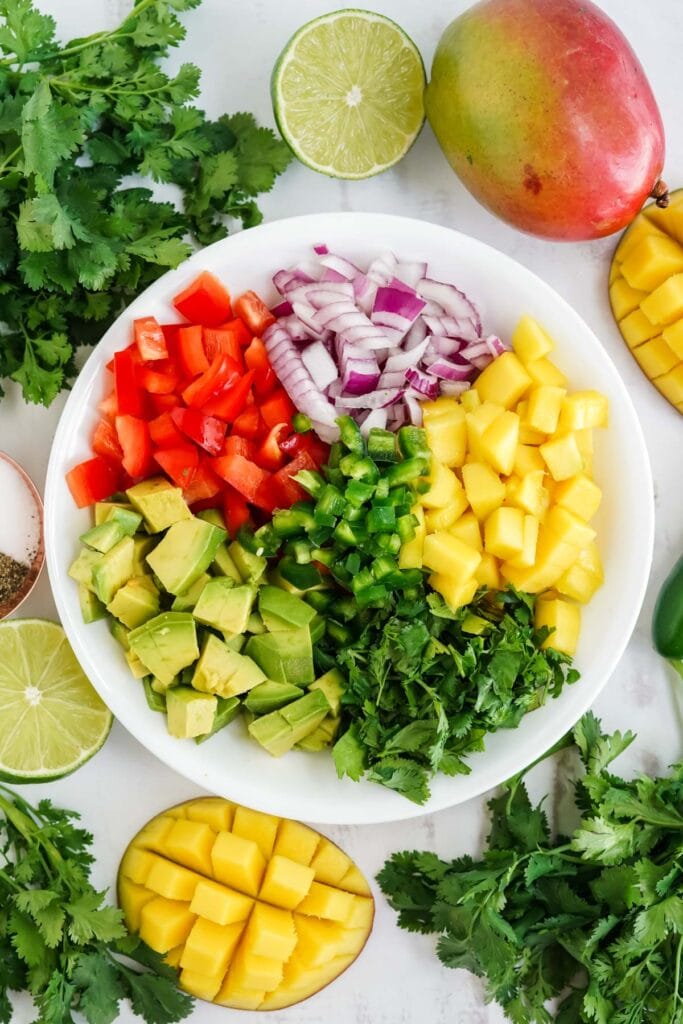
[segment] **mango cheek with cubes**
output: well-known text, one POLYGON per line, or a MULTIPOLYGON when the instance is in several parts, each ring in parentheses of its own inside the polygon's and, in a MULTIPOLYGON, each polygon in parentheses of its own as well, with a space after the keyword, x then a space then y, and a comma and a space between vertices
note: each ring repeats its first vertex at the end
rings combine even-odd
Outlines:
POLYGON ((430 570, 429 583, 454 610, 471 602, 480 586, 495 590, 511 585, 521 591, 552 597, 537 604, 536 623, 552 631, 546 643, 570 655, 576 651, 580 628, 580 604, 586 604, 603 582, 603 571, 591 521, 600 506, 602 491, 592 478, 593 431, 608 424, 608 400, 596 390, 569 392, 565 377, 549 358, 554 344, 539 323, 525 315, 513 333, 512 350, 499 356, 479 375, 472 388, 458 397, 444 397, 422 405, 424 424, 432 454, 430 473, 413 512, 418 521, 415 536, 400 549, 400 566, 430 570))
POLYGON ((363 874, 342 850, 309 827, 211 797, 194 800, 169 809, 145 825, 128 846, 119 868, 118 895, 128 928, 179 970, 179 985, 194 996, 227 1007, 253 1010, 286 1008, 314 994, 341 974, 361 952, 372 929, 375 902, 363 874))

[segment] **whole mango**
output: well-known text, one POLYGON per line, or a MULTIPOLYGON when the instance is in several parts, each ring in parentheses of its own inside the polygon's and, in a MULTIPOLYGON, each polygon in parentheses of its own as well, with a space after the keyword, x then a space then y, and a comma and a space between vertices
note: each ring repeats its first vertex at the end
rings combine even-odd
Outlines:
POLYGON ((666 187, 660 179, 664 158, 664 131, 660 112, 642 67, 621 30, 589 0, 482 0, 453 21, 443 33, 435 54, 425 98, 427 117, 448 160, 471 194, 502 219, 531 234, 559 240, 587 240, 609 235, 629 224, 649 194, 666 206, 666 187))

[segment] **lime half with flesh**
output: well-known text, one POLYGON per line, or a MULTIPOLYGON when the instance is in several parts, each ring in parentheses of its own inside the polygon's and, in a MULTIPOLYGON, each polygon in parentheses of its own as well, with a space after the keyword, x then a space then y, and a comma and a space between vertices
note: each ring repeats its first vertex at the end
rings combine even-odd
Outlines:
POLYGON ((69 774, 95 754, 104 744, 112 725, 112 714, 96 693, 77 661, 61 626, 53 622, 37 619, 15 619, 0 623, 0 779, 14 783, 47 782, 69 774))
POLYGON ((273 107, 280 131, 298 158, 308 167, 334 177, 359 180, 390 168, 405 155, 418 135, 424 120, 423 94, 426 80, 423 62, 417 47, 399 26, 388 18, 368 11, 348 9, 324 15, 304 25, 287 43, 274 69, 272 81, 273 107))

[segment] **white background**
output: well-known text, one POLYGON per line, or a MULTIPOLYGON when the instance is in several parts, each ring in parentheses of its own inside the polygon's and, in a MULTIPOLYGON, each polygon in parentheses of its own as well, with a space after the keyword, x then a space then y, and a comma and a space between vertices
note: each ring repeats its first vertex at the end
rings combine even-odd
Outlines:
MULTIPOLYGON (((362 183, 335 182, 294 163, 261 206, 268 219, 314 211, 353 210, 399 213, 452 226, 498 247, 543 277, 576 308, 598 335, 630 389, 644 428, 655 480, 657 524, 652 578, 638 627, 623 659, 594 707, 608 727, 637 730, 640 737, 619 765, 656 774, 683 754, 681 704, 674 695, 676 677, 651 649, 648 632, 657 588, 683 548, 683 517, 681 513, 683 420, 643 378, 611 319, 607 298, 608 264, 616 239, 588 244, 554 244, 528 238, 494 219, 467 194, 449 168, 427 126, 414 148, 395 170, 362 183)), ((504 1019, 499 1009, 484 1004, 480 983, 466 973, 443 969, 433 953, 433 940, 399 931, 392 913, 378 893, 376 927, 362 957, 343 977, 304 1005, 269 1015, 274 1024, 496 1024, 504 1019)), ((204 70, 202 104, 211 115, 247 108, 270 125, 269 70, 287 39, 304 21, 340 6, 333 0, 253 0, 243 3, 207 0, 185 16, 189 34, 173 61, 193 60, 204 70)), ((151 816, 173 802, 199 794, 199 790, 157 762, 116 724, 104 750, 75 776, 33 792, 79 810, 96 837, 95 881, 102 886, 113 885, 117 863, 128 839, 151 816)), ((639 0, 599 0, 635 46, 658 98, 667 130, 668 146, 665 176, 671 187, 683 186, 682 76, 683 6, 676 0, 659 0, 647 6, 639 0)), ((485 799, 394 826, 326 828, 371 878, 389 853, 402 848, 431 848, 448 857, 480 850, 486 830, 485 799)), ((21 462, 42 490, 50 445, 63 400, 48 410, 24 406, 15 390, 0 405, 0 447, 21 462)), ((444 25, 468 6, 466 0, 373 1, 373 8, 396 19, 418 43, 428 68, 435 45, 444 25)), ((43 0, 41 8, 56 15, 63 39, 113 26, 129 8, 125 0, 43 0)), ((217 1009, 198 1003, 192 1021, 219 1024, 223 1020, 257 1021, 257 1014, 217 1009)), ((46 574, 20 614, 55 616, 46 574)), ((535 774, 534 792, 562 792, 566 766, 560 761, 553 776, 549 768, 535 774)), ((17 1004, 17 1024, 34 1019, 27 1001, 17 1004)), ((136 1019, 124 1008, 120 1020, 136 1019)))

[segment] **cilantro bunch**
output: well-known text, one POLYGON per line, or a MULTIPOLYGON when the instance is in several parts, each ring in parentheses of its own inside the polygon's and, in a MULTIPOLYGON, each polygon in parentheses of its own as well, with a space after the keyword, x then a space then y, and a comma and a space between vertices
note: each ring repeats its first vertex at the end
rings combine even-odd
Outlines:
POLYGON ((440 934, 437 953, 446 966, 462 967, 485 979, 487 997, 500 1003, 513 1024, 590 1024, 683 1024, 683 763, 674 764, 670 777, 651 778, 640 775, 629 782, 609 772, 608 765, 635 739, 631 733, 604 735, 599 721, 589 712, 555 749, 576 745, 585 773, 574 785, 578 825, 571 834, 552 837, 542 805, 532 806, 520 774, 488 803, 492 818, 488 846, 480 862, 465 856, 449 863, 430 853, 405 852, 393 855, 380 873, 379 881, 403 928, 440 934))
POLYGON ((140 290, 191 254, 190 237, 204 245, 227 235, 229 217, 249 227, 262 219, 254 197, 269 189, 292 157, 287 146, 245 112, 208 121, 203 111, 189 102, 199 93, 199 68, 186 63, 170 78, 158 64, 185 35, 177 14, 196 6, 200 0, 137 0, 130 15, 117 28, 59 45, 54 20, 35 9, 30 0, 0 0, 0 375, 20 382, 27 401, 48 405, 74 374, 74 350, 80 344, 94 342, 140 290), (139 179, 178 186, 181 206, 154 200, 151 188, 141 186, 139 179))
POLYGON ((338 773, 357 780, 362 776, 396 791, 418 804, 429 798, 429 780, 435 773, 468 774, 467 754, 483 750, 486 735, 499 729, 516 727, 524 716, 578 678, 568 656, 552 649, 540 649, 549 631, 534 629, 534 596, 513 591, 480 593, 473 603, 453 612, 438 594, 415 588, 416 597, 395 598, 376 609, 354 610, 354 625, 362 624, 358 636, 340 649, 327 636, 315 650, 322 668, 337 664, 348 679, 342 698, 342 728, 332 752, 338 773))
POLYGON ((138 938, 127 933, 120 910, 105 904, 105 893, 94 890, 89 880, 92 836, 74 824, 76 813, 58 809, 45 799, 35 808, 4 786, 0 786, 0 923, 0 1023, 7 1024, 13 1018, 9 992, 29 991, 38 1009, 37 1024, 73 1024, 72 1011, 77 1009, 90 1024, 110 1024, 117 1017, 121 999, 129 998, 134 1012, 150 1024, 170 1024, 188 1015, 193 1002, 176 988, 176 972, 138 938))

